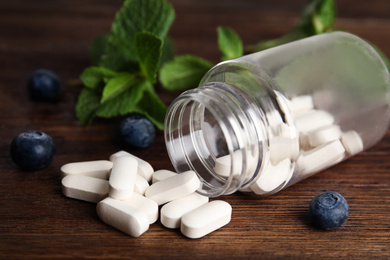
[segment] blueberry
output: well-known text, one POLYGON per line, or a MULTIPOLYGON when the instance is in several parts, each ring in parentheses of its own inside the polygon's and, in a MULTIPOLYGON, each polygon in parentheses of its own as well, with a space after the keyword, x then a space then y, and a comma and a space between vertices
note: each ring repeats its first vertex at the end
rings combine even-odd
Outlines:
POLYGON ((126 118, 121 122, 120 127, 120 134, 122 139, 125 144, 137 148, 145 148, 152 144, 155 138, 156 132, 154 125, 148 119, 138 115, 133 115, 126 118))
POLYGON ((330 191, 319 194, 314 197, 310 203, 309 210, 309 217, 313 224, 318 227, 327 230, 331 230, 336 228, 342 225, 347 219, 349 215, 349 209, 348 204, 346 200, 343 196, 338 193, 333 191, 330 191))
POLYGON ((35 131, 29 131, 20 134, 14 138, 11 144, 10 150, 13 161, 21 168, 27 170, 38 170, 47 167, 51 162, 55 154, 56 148, 54 143, 51 137, 43 132, 35 131))
POLYGON ((60 91, 61 85, 60 87, 60 82, 56 74, 50 70, 44 69, 40 69, 32 73, 27 82, 27 90, 30 97, 33 101, 56 102, 58 98, 60 91))

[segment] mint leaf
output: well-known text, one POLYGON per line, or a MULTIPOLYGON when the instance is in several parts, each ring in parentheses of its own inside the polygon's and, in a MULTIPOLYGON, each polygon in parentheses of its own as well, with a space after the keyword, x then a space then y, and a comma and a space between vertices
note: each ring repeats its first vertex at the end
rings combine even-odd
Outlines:
POLYGON ((133 112, 136 105, 142 97, 146 87, 148 83, 145 79, 137 78, 139 79, 129 82, 121 82, 125 85, 118 85, 117 89, 121 89, 121 94, 112 96, 110 99, 106 99, 99 107, 96 112, 96 115, 102 117, 107 118, 116 117, 114 116, 124 115, 128 113, 133 112))
POLYGON ((167 108, 164 103, 160 100, 151 83, 144 79, 137 78, 129 84, 129 82, 123 87, 124 89, 122 93, 110 99, 103 103, 95 110, 97 116, 108 118, 131 113, 136 113, 141 114, 148 118, 151 122, 155 124, 158 129, 163 130, 164 128, 164 121, 167 108))
POLYGON ((108 45, 108 34, 104 34, 96 37, 91 44, 89 50, 89 56, 91 65, 98 65, 101 58, 105 53, 105 51, 108 45))
POLYGON ((293 30, 298 30, 304 33, 306 37, 326 32, 331 30, 333 26, 336 14, 334 0, 312 0, 305 6, 300 20, 293 30))
POLYGON ((89 67, 84 70, 80 76, 80 78, 85 86, 93 90, 99 90, 103 83, 104 79, 116 76, 118 74, 117 73, 109 69, 101 67, 89 67))
POLYGON ((168 62, 164 64, 160 71, 159 77, 163 87, 168 90, 181 90, 186 89, 192 87, 197 87, 204 74, 213 66, 210 62, 195 56, 189 55, 185 55, 181 56, 176 56, 173 60, 168 62))
POLYGON ((136 77, 134 74, 126 73, 122 73, 108 80, 103 90, 101 101, 101 103, 103 103, 110 99, 114 98, 125 91, 128 87, 130 87, 135 84, 136 84, 136 77))
POLYGON ((166 35, 175 17, 173 7, 164 0, 126 0, 116 16, 111 29, 111 33, 108 40, 109 42, 109 53, 113 52, 117 52, 124 56, 126 59, 135 60, 137 59, 137 51, 134 42, 134 37, 138 32, 148 31, 160 38, 164 38, 166 35))
POLYGON ((119 52, 113 51, 106 53, 102 55, 98 63, 99 66, 107 68, 116 71, 120 71, 135 72, 139 71, 139 66, 137 61, 129 59, 119 52))
POLYGON ((126 70, 124 71, 134 72, 140 70, 137 62, 126 57, 119 52, 113 49, 111 51, 108 40, 109 38, 109 34, 104 34, 106 35, 101 35, 95 38, 90 47, 89 50, 90 63, 95 66, 106 67, 104 68, 110 69, 115 71, 119 71, 126 70))
POLYGON ((135 44, 137 52, 138 60, 141 70, 148 80, 152 83, 156 83, 156 76, 159 65, 162 49, 163 44, 162 40, 153 34, 149 32, 142 32, 135 35, 135 44))
POLYGON ((305 7, 297 24, 292 28, 290 32, 283 36, 275 39, 270 40, 262 41, 254 45, 250 45, 245 47, 245 53, 251 53, 256 52, 301 39, 307 37, 326 32, 333 30, 333 26, 336 14, 336 10, 334 0, 309 0, 305 7))
POLYGON ((227 27, 218 27, 217 29, 218 35, 218 39, 219 49, 221 50, 222 54, 222 59, 223 61, 232 59, 237 58, 243 55, 243 44, 241 39, 238 34, 237 34, 231 29, 227 27))
POLYGON ((141 99, 136 105, 133 112, 141 114, 148 118, 158 129, 163 130, 164 128, 164 124, 165 116, 167 109, 166 105, 162 102, 154 90, 152 85, 148 85, 141 99))
POLYGON ((81 92, 76 109, 77 115, 83 125, 89 124, 95 116, 108 118, 135 112, 143 113, 161 128, 165 114, 166 108, 154 91, 152 84, 156 82, 158 68, 173 57, 173 44, 166 35, 175 17, 173 7, 164 0, 125 0, 122 7, 118 12, 112 25, 111 34, 98 36, 90 46, 90 60, 95 66, 85 69, 80 77, 86 88, 81 92))
POLYGON ((78 98, 78 100, 76 106, 76 115, 77 117, 80 121, 83 126, 90 124, 95 116, 95 113, 98 108, 100 104, 100 95, 99 93, 88 88, 84 88, 81 92, 78 98))
POLYGON ((159 69, 168 61, 172 60, 174 57, 175 50, 174 49, 174 45, 170 37, 166 36, 163 41, 162 52, 160 60, 159 69))

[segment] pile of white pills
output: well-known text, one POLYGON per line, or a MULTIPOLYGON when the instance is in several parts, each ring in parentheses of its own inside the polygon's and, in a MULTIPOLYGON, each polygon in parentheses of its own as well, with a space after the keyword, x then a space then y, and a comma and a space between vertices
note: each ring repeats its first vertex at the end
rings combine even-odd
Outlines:
POLYGON ((254 184, 250 186, 250 190, 258 194, 264 194, 282 189, 286 185, 291 181, 295 183, 315 173, 331 166, 341 161, 347 156, 355 155, 363 150, 363 142, 359 134, 353 130, 343 132, 339 126, 335 124, 335 120, 332 114, 326 111, 315 108, 311 95, 298 96, 288 100, 281 95, 277 96, 277 102, 282 112, 286 113, 285 121, 271 113, 267 114, 267 119, 270 125, 269 133, 270 160, 264 167, 260 173, 260 176, 254 184), (289 125, 294 125, 295 131, 289 125))
MULTIPOLYGON (((287 99, 276 91, 276 100, 283 115, 275 110, 266 113, 266 118, 268 122, 269 152, 263 160, 263 164, 257 180, 247 188, 241 188, 240 191, 247 192, 253 192, 259 195, 271 194, 280 190, 290 183, 295 183, 315 173, 331 166, 341 161, 347 156, 355 155, 363 150, 363 142, 359 134, 353 130, 343 132, 335 122, 334 116, 327 111, 315 108, 313 98, 309 95, 297 96, 291 99, 287 99)), ((231 172, 235 175, 240 175, 243 167, 243 153, 238 149, 233 154, 220 157, 216 159, 214 169, 215 173, 224 178, 228 178, 231 172)), ((247 150, 245 165, 248 178, 251 178, 258 164, 258 153, 247 150)))
POLYGON ((161 170, 155 171, 149 163, 124 151, 120 151, 110 156, 109 160, 105 160, 69 163, 61 166, 62 178, 62 190, 64 195, 71 198, 97 203, 97 214, 103 222, 133 237, 138 237, 149 229, 150 224, 155 223, 160 216, 160 222, 166 227, 172 229, 180 228, 182 234, 190 238, 200 238, 228 224, 231 220, 232 208, 230 204, 224 201, 216 200, 209 202, 209 198, 196 193, 201 183, 195 172, 190 171, 179 174, 168 170, 161 170))
MULTIPOLYGON (((166 170, 155 171, 149 163, 124 151, 120 151, 110 156, 109 160, 70 163, 61 167, 62 177, 62 189, 65 196, 90 202, 97 203, 97 214, 103 222, 133 237, 138 237, 148 230, 149 226, 160 218, 161 224, 170 229, 180 228, 182 234, 190 238, 200 238, 228 224, 231 220, 232 208, 227 202, 219 200, 209 202, 209 198, 196 193, 201 184, 195 172, 189 171, 179 174, 166 170)), ((260 195, 272 193, 280 190, 290 183, 295 183, 319 171, 338 163, 347 156, 355 155, 363 150, 363 142, 359 134, 353 130, 343 132, 335 122, 333 115, 326 111, 314 108, 312 96, 298 96, 288 100, 276 92, 279 109, 286 115, 283 119, 276 110, 265 114, 268 122, 269 149, 268 158, 263 159, 263 164, 258 178, 247 188, 240 190, 246 192, 250 191, 260 195)), ((234 175, 240 175, 243 162, 242 151, 236 151, 231 155, 227 155, 216 159, 214 170, 220 177, 227 178, 232 170, 234 175)), ((258 160, 256 154, 245 155, 248 179, 257 167, 258 160)))

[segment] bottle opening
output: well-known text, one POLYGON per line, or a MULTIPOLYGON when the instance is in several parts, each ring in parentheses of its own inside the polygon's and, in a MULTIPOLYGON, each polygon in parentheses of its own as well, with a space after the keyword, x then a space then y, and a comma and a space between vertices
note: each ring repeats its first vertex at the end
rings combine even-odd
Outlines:
POLYGON ((208 86, 185 92, 173 102, 168 111, 165 124, 165 136, 168 153, 175 169, 178 173, 190 170, 195 171, 203 184, 197 192, 207 196, 214 197, 224 194, 230 194, 250 183, 255 177, 261 165, 263 153, 263 137, 256 128, 260 124, 252 122, 251 109, 244 104, 248 102, 237 99, 238 95, 230 91, 226 92, 225 86, 213 86, 212 90, 208 86))

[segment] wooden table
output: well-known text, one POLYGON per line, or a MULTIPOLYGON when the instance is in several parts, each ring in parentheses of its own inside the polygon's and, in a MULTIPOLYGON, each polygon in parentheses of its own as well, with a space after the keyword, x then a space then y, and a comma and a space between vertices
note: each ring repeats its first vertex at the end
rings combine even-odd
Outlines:
MULTIPOLYGON (((66 258, 141 259, 168 258, 173 259, 288 258, 327 259, 331 258, 354 259, 372 258, 390 259, 390 131, 375 147, 272 196, 259 198, 237 194, 219 197, 233 205, 232 221, 226 226, 201 239, 193 240, 184 237, 179 230, 169 230, 157 222, 139 238, 133 238, 108 226, 99 220, 94 204, 67 198, 62 195, 61 186, 60 167, 68 162, 107 159, 109 155, 124 148, 117 139, 118 120, 96 120, 91 126, 81 127, 75 116, 74 108, 80 88, 68 85, 69 81, 74 81, 88 64, 87 50, 92 39, 99 34, 108 32, 115 13, 121 5, 121 1, 83 0, 30 1, 26 0, 0 1, 0 254, 0 259, 38 258, 43 259, 66 258), (40 171, 24 172, 12 163, 9 153, 9 146, 13 137, 26 130, 41 130, 52 136, 57 146, 57 154, 49 167, 40 171), (350 207, 350 217, 344 225, 336 230, 327 232, 313 228, 307 219, 307 210, 310 201, 316 194, 333 189, 346 197, 350 207), (60 102, 56 104, 31 103, 26 93, 25 84, 30 73, 39 68, 50 68, 60 76, 63 87, 60 102)), ((219 25, 230 26, 238 32, 246 45, 258 40, 277 37, 288 31, 297 20, 305 1, 274 0, 270 1, 246 0, 237 1, 229 0, 171 0, 176 12, 176 19, 170 34, 175 42, 177 54, 196 54, 217 64, 219 60, 215 29, 219 25)), ((376 44, 390 57, 390 0, 339 0, 336 26, 363 37, 376 44)), ((155 144, 144 150, 126 149, 151 163, 155 169, 172 169, 164 144, 163 133, 159 132, 155 144)), ((168 104, 178 93, 160 92, 161 97, 168 104)))

